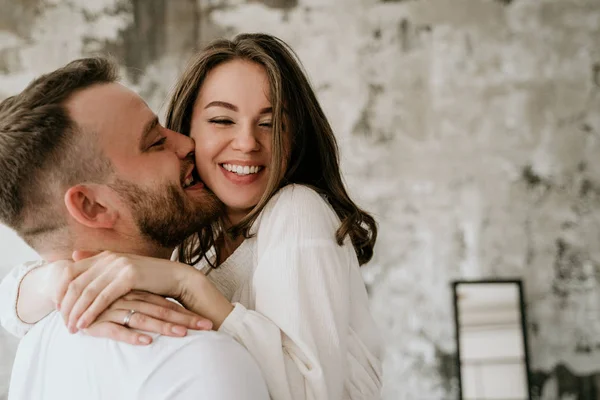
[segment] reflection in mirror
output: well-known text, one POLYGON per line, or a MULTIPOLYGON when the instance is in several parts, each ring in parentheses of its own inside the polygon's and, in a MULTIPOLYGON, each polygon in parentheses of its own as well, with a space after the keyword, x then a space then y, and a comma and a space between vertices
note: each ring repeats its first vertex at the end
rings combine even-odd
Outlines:
POLYGON ((530 393, 527 342, 522 285, 520 281, 459 281, 453 283, 460 390, 460 399, 465 400, 530 400, 530 393))

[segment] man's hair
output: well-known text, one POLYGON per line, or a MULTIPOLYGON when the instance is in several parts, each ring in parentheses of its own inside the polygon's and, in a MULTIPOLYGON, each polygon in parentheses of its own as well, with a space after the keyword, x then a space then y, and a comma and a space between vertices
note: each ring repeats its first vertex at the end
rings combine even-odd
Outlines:
POLYGON ((94 133, 86 131, 71 118, 65 103, 73 94, 92 85, 116 82, 118 78, 118 69, 116 64, 108 59, 98 57, 75 60, 63 67, 34 80, 20 93, 6 99, 0 103, 0 222, 12 228, 35 250, 52 234, 66 226, 63 195, 70 186, 86 182, 102 182, 113 168, 97 144, 94 133))

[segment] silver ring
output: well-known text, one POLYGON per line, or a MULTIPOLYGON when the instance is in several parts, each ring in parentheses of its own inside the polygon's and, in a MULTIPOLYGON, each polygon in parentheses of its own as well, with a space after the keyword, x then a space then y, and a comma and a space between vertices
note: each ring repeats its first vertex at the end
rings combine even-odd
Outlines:
POLYGON ((127 315, 125 317, 122 325, 126 327, 129 327, 129 323, 131 319, 131 318, 136 312, 136 310, 131 309, 127 315))

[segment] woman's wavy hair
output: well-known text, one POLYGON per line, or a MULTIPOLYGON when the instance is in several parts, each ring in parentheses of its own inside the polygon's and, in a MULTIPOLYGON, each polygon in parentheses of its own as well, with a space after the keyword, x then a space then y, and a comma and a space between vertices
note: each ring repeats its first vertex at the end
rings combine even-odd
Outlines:
MULTIPOLYGON (((269 200, 282 187, 291 183, 307 185, 324 195, 340 219, 341 224, 336 233, 336 240, 340 246, 349 234, 361 266, 372 258, 377 234, 377 225, 373 217, 358 207, 349 197, 340 173, 338 148, 333 131, 320 105, 295 52, 282 40, 267 34, 240 34, 232 40, 221 39, 213 41, 202 51, 193 58, 176 85, 168 107, 166 122, 168 128, 189 136, 194 105, 205 78, 212 69, 227 62, 238 59, 254 62, 263 66, 268 77, 270 88, 270 99, 273 110, 273 125, 271 167, 267 187, 260 201, 245 218, 227 231, 233 237, 249 237, 250 228, 269 200), (289 155, 288 163, 281 163, 282 159, 289 155)), ((180 261, 192 264, 198 262, 215 244, 219 234, 222 230, 220 222, 215 225, 205 227, 184 242, 180 249, 180 261)), ((218 266, 218 261, 211 266, 218 266)))

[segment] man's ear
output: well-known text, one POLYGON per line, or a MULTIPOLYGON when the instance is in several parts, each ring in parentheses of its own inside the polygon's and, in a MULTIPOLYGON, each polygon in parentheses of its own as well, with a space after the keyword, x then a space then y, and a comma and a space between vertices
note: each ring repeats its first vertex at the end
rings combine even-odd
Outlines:
POLYGON ((64 198, 66 207, 72 218, 82 225, 92 228, 112 228, 118 219, 119 213, 112 205, 110 199, 109 188, 104 185, 96 184, 82 184, 71 187, 67 191, 64 198))

